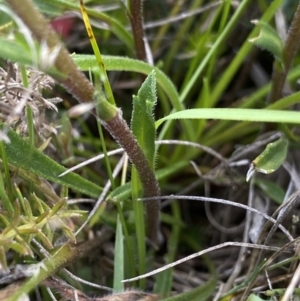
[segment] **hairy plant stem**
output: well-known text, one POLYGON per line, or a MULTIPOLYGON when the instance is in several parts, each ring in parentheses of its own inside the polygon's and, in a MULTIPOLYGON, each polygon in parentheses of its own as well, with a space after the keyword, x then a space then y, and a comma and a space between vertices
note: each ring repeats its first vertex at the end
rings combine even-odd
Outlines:
MULTIPOLYGON (((22 5, 20 5, 20 0, 5 0, 25 24, 40 43, 45 42, 51 50, 56 47, 60 47, 60 52, 54 64, 58 71, 66 77, 56 77, 57 82, 59 83, 80 102, 93 102, 95 91, 93 85, 89 82, 85 76, 77 67, 67 50, 61 43, 58 37, 47 21, 39 11, 34 6, 30 0, 22 0, 22 5)), ((99 114, 103 125, 123 148, 127 153, 132 163, 135 165, 144 190, 145 196, 150 197, 159 196, 159 186, 154 172, 150 167, 148 162, 141 148, 116 107, 112 107, 106 99, 99 104, 99 114)), ((153 201, 146 204, 147 222, 147 229, 149 237, 154 243, 158 243, 158 235, 160 206, 158 201, 153 201)), ((133 4, 134 12, 137 7, 133 4)), ((137 35, 141 37, 142 32, 137 35)), ((134 31, 139 31, 139 28, 134 31)))
POLYGON ((282 97, 282 93, 285 82, 288 72, 292 65, 295 56, 300 47, 300 4, 299 4, 295 13, 290 27, 288 33, 287 38, 284 44, 283 51, 283 65, 282 67, 278 61, 274 62, 271 91, 270 92, 268 100, 270 104, 275 102, 282 97))
MULTIPOLYGON (((160 189, 154 173, 149 164, 137 141, 133 136, 131 131, 122 116, 120 111, 115 117, 108 121, 102 121, 102 123, 119 144, 121 145, 128 155, 129 159, 134 163, 144 190, 144 196, 154 197, 160 195, 160 189)), ((159 219, 160 205, 160 200, 154 200, 146 201, 146 207, 147 217, 146 215, 147 234, 151 241, 158 245, 160 244, 159 219)))
POLYGON ((143 18, 142 14, 143 14, 142 0, 130 0, 130 6, 128 14, 128 17, 130 21, 133 34, 137 58, 140 60, 146 61, 146 53, 144 39, 143 18))

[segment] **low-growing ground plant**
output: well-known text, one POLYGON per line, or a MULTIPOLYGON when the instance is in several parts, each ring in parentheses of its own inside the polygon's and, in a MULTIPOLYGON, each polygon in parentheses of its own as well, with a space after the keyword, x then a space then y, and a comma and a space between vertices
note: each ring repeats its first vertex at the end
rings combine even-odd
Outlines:
POLYGON ((300 274, 298 242, 299 224, 297 209, 299 197, 299 93, 297 89, 299 75, 300 8, 292 0, 256 1, 144 1, 0 0, 0 205, 0 300, 95 300, 99 301, 208 300, 297 300, 300 274))

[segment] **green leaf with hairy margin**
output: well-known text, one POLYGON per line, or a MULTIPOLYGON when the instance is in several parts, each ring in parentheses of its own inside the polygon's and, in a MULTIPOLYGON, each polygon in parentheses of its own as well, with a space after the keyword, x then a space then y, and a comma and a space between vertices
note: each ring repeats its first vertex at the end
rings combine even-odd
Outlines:
POLYGON ((155 122, 153 115, 153 110, 157 100, 156 95, 156 86, 155 71, 153 70, 148 76, 142 85, 138 92, 137 96, 133 96, 133 108, 131 124, 131 128, 135 136, 144 152, 147 159, 153 170, 154 168, 155 146, 155 139, 156 135, 155 122))
MULTIPOLYGON (((62 166, 43 153, 33 147, 17 134, 13 130, 9 129, 7 135, 10 140, 10 143, 5 143, 5 150, 9 163, 26 171, 48 180, 71 188, 92 197, 98 197, 102 190, 102 188, 95 184, 74 173, 70 173, 62 177, 58 177, 62 172, 66 171, 66 168, 62 166)), ((0 123, 0 130, 4 129, 4 125, 0 123)))
POLYGON ((258 21, 256 20, 251 22, 260 27, 260 31, 258 36, 249 40, 249 42, 253 43, 264 50, 266 50, 273 54, 276 59, 280 62, 283 63, 282 55, 283 47, 283 43, 277 32, 268 24, 262 21, 258 21))
MULTIPOLYGON (((103 59, 106 71, 129 71, 141 73, 147 75, 152 71, 155 70, 156 79, 157 83, 163 90, 169 98, 171 102, 173 107, 177 110, 184 110, 184 105, 180 101, 176 88, 172 82, 160 69, 142 61, 129 58, 125 57, 111 56, 103 55, 103 59)), ((98 68, 96 59, 94 55, 72 55, 72 58, 80 69, 82 71, 87 71, 91 70, 97 72, 99 68, 98 68)))
POLYGON ((285 160, 287 155, 288 145, 288 140, 283 137, 276 141, 268 144, 263 152, 253 160, 247 174, 247 181, 255 172, 259 172, 264 174, 268 174, 272 173, 278 169, 282 165, 285 160))

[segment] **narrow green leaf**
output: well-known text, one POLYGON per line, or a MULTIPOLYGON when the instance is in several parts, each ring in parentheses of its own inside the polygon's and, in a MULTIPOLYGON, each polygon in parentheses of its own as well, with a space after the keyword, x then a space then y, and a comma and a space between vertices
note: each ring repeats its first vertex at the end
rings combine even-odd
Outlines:
POLYGON ((154 167, 155 145, 155 139, 156 133, 154 119, 153 114, 153 110, 156 103, 156 86, 155 71, 152 71, 148 76, 142 85, 138 92, 138 95, 133 97, 133 108, 131 124, 131 128, 141 147, 145 153, 147 159, 149 163, 152 168, 154 167))
POLYGON ((8 196, 6 191, 3 179, 2 172, 0 172, 0 196, 2 203, 2 205, 5 210, 9 212, 13 212, 14 210, 12 204, 11 204, 8 196))
POLYGON ((0 250, 0 262, 3 268, 3 269, 7 270, 8 266, 7 268, 6 253, 3 247, 1 245, 0 250))
POLYGON ((277 60, 282 63, 283 63, 282 57, 283 43, 277 32, 268 24, 262 21, 260 21, 256 20, 251 22, 260 27, 260 31, 258 36, 248 40, 253 43, 257 46, 272 53, 277 60))
POLYGON ((115 245, 114 272, 114 286, 113 284, 114 291, 123 291, 124 289, 124 283, 121 282, 124 278, 124 241, 122 227, 121 221, 119 216, 118 215, 117 221, 116 232, 115 245))
POLYGON ((300 112, 280 110, 251 109, 225 108, 212 108, 208 109, 190 109, 176 112, 167 116, 156 121, 156 127, 158 128, 163 122, 167 120, 182 119, 213 119, 228 120, 243 121, 262 122, 289 123, 300 124, 300 112))
POLYGON ((32 252, 29 245, 24 241, 20 241, 22 242, 13 242, 9 244, 9 248, 10 248, 18 253, 22 255, 27 255, 29 254, 33 256, 32 252))
POLYGON ((273 182, 265 179, 260 178, 256 178, 255 180, 255 184, 269 197, 278 204, 281 205, 283 201, 285 196, 285 192, 280 186, 273 182))
POLYGON ((283 137, 274 142, 268 144, 263 152, 257 157, 253 160, 247 174, 247 181, 251 177, 254 172, 258 172, 266 174, 270 174, 276 170, 282 165, 285 160, 287 155, 288 145, 288 140, 283 137))
POLYGON ((211 279, 205 284, 194 289, 190 291, 182 293, 178 295, 173 296, 166 299, 163 299, 163 301, 205 301, 215 292, 217 281, 216 282, 216 277, 214 274, 211 279))
MULTIPOLYGON (((5 143, 5 148, 9 163, 15 166, 23 169, 30 173, 31 173, 43 178, 68 187, 92 197, 98 197, 102 190, 102 188, 74 173, 70 173, 63 177, 57 177, 67 169, 65 168, 38 150, 33 147, 12 130, 8 129, 7 135, 11 142, 6 144, 5 143)), ((0 130, 4 128, 4 124, 0 124, 0 130)))
MULTIPOLYGON (((180 206, 178 202, 172 202, 171 205, 172 213, 171 217, 174 221, 172 224, 172 229, 170 233, 170 236, 168 240, 167 249, 167 253, 165 256, 165 264, 168 264, 176 260, 176 256, 178 251, 178 247, 180 239, 181 228, 183 227, 183 222, 181 217, 181 213, 180 206)), ((165 296, 169 296, 172 290, 173 280, 173 269, 170 269, 158 274, 156 279, 155 292, 159 293, 160 292, 164 292, 165 296)))

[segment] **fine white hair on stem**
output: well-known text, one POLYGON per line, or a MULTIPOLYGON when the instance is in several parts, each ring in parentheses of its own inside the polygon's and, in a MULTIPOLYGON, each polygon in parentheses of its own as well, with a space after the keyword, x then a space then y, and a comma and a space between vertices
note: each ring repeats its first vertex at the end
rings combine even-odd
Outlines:
POLYGON ((222 248, 230 246, 243 247, 273 251, 277 251, 281 249, 278 247, 261 245, 248 243, 238 242, 226 242, 221 244, 220 244, 192 254, 184 258, 169 264, 157 269, 143 275, 121 281, 124 282, 129 282, 139 280, 156 274, 178 265, 192 259, 222 248))
MULTIPOLYGON (((194 196, 174 195, 170 195, 168 196, 162 196, 156 197, 161 200, 166 199, 173 199, 190 200, 208 202, 220 203, 225 205, 229 205, 241 208, 253 212, 262 216, 275 225, 278 221, 268 215, 246 205, 238 203, 223 199, 212 198, 208 197, 194 196)), ((292 242, 293 238, 287 229, 280 224, 278 226, 287 237, 292 242)), ((138 199, 138 201, 142 201, 155 200, 156 196, 151 198, 142 198, 138 199)))

